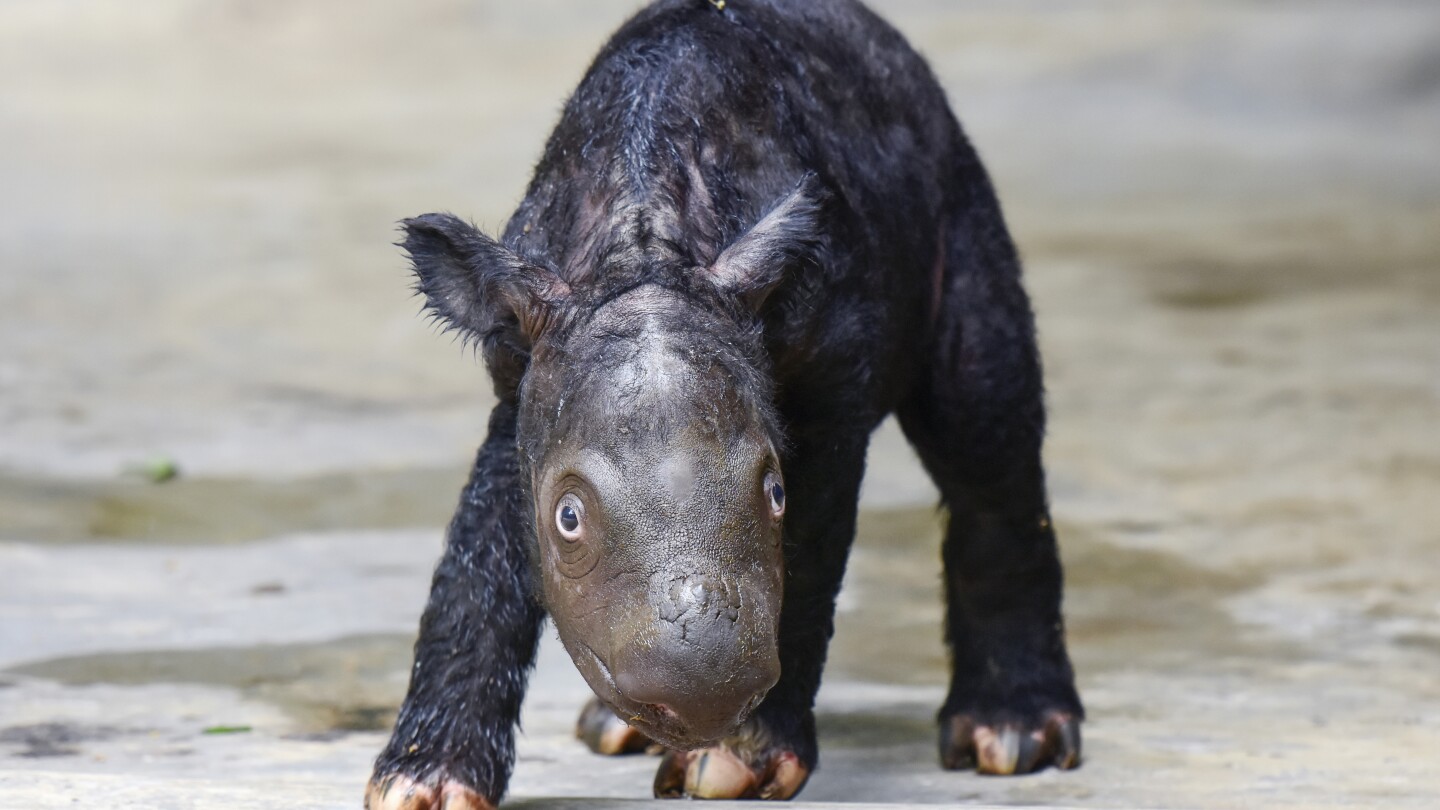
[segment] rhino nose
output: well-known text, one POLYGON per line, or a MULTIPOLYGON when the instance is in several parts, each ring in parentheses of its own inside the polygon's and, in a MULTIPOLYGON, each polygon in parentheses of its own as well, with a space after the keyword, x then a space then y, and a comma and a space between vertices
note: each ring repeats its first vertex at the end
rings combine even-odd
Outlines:
POLYGON ((715 741, 727 735, 747 717, 778 679, 780 673, 772 611, 756 609, 755 600, 741 600, 739 584, 726 576, 674 575, 651 582, 650 603, 655 610, 654 621, 643 643, 629 644, 617 659, 614 675, 616 688, 629 700, 654 706, 673 723, 683 726, 691 741, 715 741))
POLYGON ((778 660, 773 666, 753 666, 731 673, 710 672, 675 661, 668 664, 627 667, 614 674, 616 687, 627 699, 651 706, 667 719, 683 728, 687 740, 697 745, 715 742, 731 734, 753 711, 779 678, 778 660))

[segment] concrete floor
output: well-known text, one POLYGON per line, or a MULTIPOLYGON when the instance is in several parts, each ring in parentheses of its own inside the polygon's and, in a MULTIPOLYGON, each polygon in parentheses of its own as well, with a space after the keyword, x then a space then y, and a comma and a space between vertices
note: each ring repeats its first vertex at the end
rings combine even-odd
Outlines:
MULTIPOLYGON (((631 2, 150 2, 143 5, 25 0, 0 9, 0 808, 353 808, 404 687, 410 643, 441 534, 490 403, 481 368, 418 318, 392 237, 399 217, 448 208, 495 227, 516 199, 561 100, 631 2), (125 472, 158 456, 176 460, 181 477, 159 485, 125 472)), ((1203 3, 875 0, 928 53, 995 176, 1025 254, 1047 362, 1053 428, 1047 454, 1067 570, 1070 643, 1090 715, 1082 769, 1006 780, 938 770, 930 720, 944 689, 933 493, 892 425, 876 437, 861 526, 819 711, 823 762, 804 801, 1123 807, 1440 807, 1440 188, 1440 6, 1394 0, 1362 4, 1225 0, 1203 3)), ((569 736, 585 687, 551 638, 533 683, 511 805, 571 809, 577 797, 647 797, 654 759, 596 759, 569 736)))

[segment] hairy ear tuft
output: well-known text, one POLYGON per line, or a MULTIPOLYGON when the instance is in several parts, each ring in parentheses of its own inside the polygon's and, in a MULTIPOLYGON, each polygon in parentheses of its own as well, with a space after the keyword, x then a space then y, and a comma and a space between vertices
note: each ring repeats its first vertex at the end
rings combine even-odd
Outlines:
POLYGON ((569 292, 568 286, 553 272, 529 263, 470 224, 452 215, 431 213, 402 221, 404 237, 400 245, 410 256, 416 277, 415 290, 426 298, 426 307, 449 328, 460 331, 467 340, 479 343, 493 372, 499 373, 495 364, 508 361, 495 355, 501 347, 525 358, 555 309, 569 292))
POLYGON ((771 291, 783 280, 786 269, 808 258, 813 258, 820 239, 821 216, 825 197, 814 176, 807 174, 788 195, 776 202, 766 214, 747 231, 725 248, 709 270, 712 280, 725 290, 740 297, 757 310, 771 291))

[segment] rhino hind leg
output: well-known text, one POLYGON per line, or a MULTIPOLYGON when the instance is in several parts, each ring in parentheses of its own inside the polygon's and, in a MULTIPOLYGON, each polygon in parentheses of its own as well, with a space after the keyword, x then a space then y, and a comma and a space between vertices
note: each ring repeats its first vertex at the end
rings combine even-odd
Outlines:
POLYGON ((940 715, 941 766, 997 774, 1021 774, 1051 765, 1066 769, 1079 765, 1081 705, 1066 647, 1061 607, 1063 580, 1054 527, 1049 512, 1041 453, 1045 424, 1042 375, 1029 300, 1021 283, 1020 265, 985 173, 970 152, 953 183, 942 262, 937 269, 936 321, 917 383, 898 410, 900 424, 939 488, 949 519, 942 551, 947 608, 945 637, 951 652, 952 681, 940 715))

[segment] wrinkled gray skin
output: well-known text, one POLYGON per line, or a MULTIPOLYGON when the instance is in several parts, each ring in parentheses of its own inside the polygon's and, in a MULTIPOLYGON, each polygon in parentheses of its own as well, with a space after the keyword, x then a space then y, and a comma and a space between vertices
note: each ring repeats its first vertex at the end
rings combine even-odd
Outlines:
POLYGON ((601 305, 582 322, 536 343, 519 398, 521 449, 531 484, 543 594, 564 645, 593 690, 621 717, 657 741, 680 749, 710 745, 734 730, 759 703, 781 674, 776 643, 782 593, 781 523, 784 503, 771 496, 780 474, 773 419, 746 372, 754 366, 732 344, 715 336, 736 330, 712 328, 714 316, 660 286, 643 285, 601 305), (567 537, 558 512, 567 503, 576 511, 580 526, 567 537))

